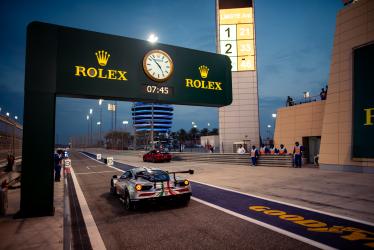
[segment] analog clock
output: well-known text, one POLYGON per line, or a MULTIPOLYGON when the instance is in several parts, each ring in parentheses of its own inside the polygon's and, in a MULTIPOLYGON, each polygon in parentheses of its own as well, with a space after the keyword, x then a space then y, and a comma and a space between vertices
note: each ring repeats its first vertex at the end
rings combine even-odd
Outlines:
POLYGON ((171 77, 174 68, 173 63, 169 55, 165 52, 161 50, 150 50, 145 56, 143 60, 143 68, 148 77, 155 81, 159 82, 163 82, 167 80, 171 77))

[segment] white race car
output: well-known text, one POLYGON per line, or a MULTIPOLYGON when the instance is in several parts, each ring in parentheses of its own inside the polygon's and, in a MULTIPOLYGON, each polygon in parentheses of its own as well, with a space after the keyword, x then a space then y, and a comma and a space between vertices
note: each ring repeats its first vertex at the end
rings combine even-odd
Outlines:
POLYGON ((194 174, 193 170, 174 172, 168 172, 160 169, 152 168, 142 168, 134 168, 126 171, 120 176, 114 175, 111 180, 111 185, 110 192, 115 195, 118 195, 124 203, 126 210, 131 210, 135 208, 138 203, 153 200, 173 200, 181 202, 183 205, 187 205, 192 194, 191 186, 189 180, 176 176, 177 173, 185 173, 194 174))

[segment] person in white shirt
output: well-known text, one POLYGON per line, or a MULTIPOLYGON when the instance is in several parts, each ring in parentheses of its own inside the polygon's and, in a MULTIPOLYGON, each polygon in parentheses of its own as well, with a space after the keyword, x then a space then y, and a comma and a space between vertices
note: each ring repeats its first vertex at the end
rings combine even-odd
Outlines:
POLYGON ((245 154, 246 151, 245 150, 243 146, 241 144, 237 151, 238 154, 245 154))

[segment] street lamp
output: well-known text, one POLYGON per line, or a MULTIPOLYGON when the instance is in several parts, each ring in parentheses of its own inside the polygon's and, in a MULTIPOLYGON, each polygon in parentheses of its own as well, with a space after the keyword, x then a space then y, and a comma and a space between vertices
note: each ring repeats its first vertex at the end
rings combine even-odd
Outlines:
POLYGON ((274 118, 278 117, 277 116, 277 114, 273 113, 272 116, 274 118))
MULTIPOLYGON (((102 116, 102 104, 104 100, 103 99, 99 99, 100 113, 100 119, 99 121, 101 126, 102 116)), ((102 129, 100 125, 99 130, 99 139, 101 145, 102 135, 102 129)))
POLYGON ((90 118, 88 114, 86 117, 87 123, 87 133, 86 148, 89 143, 89 135, 90 121, 89 122, 90 118))
MULTIPOLYGON (((126 132, 127 130, 127 124, 128 124, 130 123, 126 120, 125 120, 123 121, 122 122, 122 123, 125 127, 124 131, 126 132)), ((124 133, 122 133, 122 149, 124 149, 124 143, 125 145, 124 140, 124 133)), ((128 139, 127 140, 128 142, 128 139)))
POLYGON ((158 41, 158 37, 152 33, 152 35, 151 33, 147 40, 152 43, 156 43, 158 41))
POLYGON ((6 116, 8 116, 9 118, 10 114, 9 111, 8 113, 7 111, 6 116))
POLYGON ((16 119, 14 120, 18 120, 18 116, 13 117, 16 119))

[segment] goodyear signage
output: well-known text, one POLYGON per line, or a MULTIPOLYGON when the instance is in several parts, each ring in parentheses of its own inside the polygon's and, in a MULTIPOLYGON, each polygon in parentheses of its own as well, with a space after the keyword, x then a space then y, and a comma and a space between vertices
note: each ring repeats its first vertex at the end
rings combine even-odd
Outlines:
POLYGON ((147 41, 109 35, 57 26, 59 40, 57 60, 57 91, 62 95, 71 95, 82 97, 99 96, 104 99, 113 99, 133 101, 143 101, 220 107, 232 103, 231 66, 230 60, 227 56, 161 44, 153 44, 147 41))
POLYGON ((194 197, 201 200, 222 208, 235 214, 243 218, 247 218, 252 221, 267 225, 274 229, 280 229, 287 235, 292 237, 297 235, 298 239, 323 249, 329 249, 333 248, 340 249, 374 249, 374 227, 372 223, 345 218, 340 217, 289 204, 282 203, 229 190, 200 183, 192 182, 194 197))
POLYGON ((374 73, 373 69, 374 61, 374 43, 355 49, 353 53, 353 150, 352 148, 354 158, 374 158, 373 142, 374 140, 374 86, 374 73))

